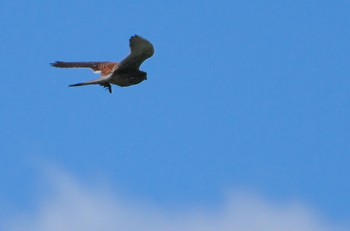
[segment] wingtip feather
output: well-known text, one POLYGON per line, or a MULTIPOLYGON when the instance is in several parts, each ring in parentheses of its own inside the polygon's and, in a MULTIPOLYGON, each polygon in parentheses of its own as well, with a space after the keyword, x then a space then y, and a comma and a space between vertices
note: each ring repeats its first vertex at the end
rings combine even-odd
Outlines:
POLYGON ((82 83, 76 83, 78 84, 73 84, 67 86, 71 87, 84 86, 84 84, 82 83))
POLYGON ((56 62, 50 63, 51 66, 56 67, 61 67, 63 63, 64 62, 58 61, 54 61, 56 62))

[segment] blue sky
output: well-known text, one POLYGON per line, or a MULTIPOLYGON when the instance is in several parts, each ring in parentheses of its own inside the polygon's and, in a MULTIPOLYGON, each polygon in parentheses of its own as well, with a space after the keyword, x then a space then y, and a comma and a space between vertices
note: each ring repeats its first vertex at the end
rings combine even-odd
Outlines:
MULTIPOLYGON (((271 0, 235 1, 98 1, 5 1, 0 2, 0 19, 2 23, 0 39, 2 76, 1 81, 0 180, 0 217, 7 223, 35 213, 38 220, 45 218, 39 215, 59 199, 70 201, 64 196, 78 186, 80 195, 88 195, 97 188, 110 195, 112 201, 126 200, 132 203, 145 203, 151 207, 164 209, 164 213, 202 208, 210 213, 228 205, 228 201, 236 202, 240 200, 231 195, 242 194, 251 203, 249 195, 255 195, 263 206, 251 212, 252 216, 257 212, 295 202, 334 223, 345 224, 350 216, 350 203, 349 86, 350 17, 348 13, 350 1, 275 1, 271 0), (136 86, 125 88, 114 87, 113 95, 99 87, 68 88, 67 85, 96 78, 90 70, 65 70, 52 68, 49 63, 57 60, 68 61, 120 61, 129 53, 128 40, 132 34, 139 34, 152 42, 156 50, 155 55, 144 63, 141 69, 148 72, 148 80, 136 86), (75 183, 60 186, 62 181, 75 183)), ((10 224, 8 230, 18 230, 10 224)))

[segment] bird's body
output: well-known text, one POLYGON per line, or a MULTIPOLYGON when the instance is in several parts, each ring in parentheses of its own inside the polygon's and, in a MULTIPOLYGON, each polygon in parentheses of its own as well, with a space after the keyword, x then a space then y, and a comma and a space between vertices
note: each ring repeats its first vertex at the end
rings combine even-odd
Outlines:
POLYGON ((130 38, 130 45, 131 53, 124 60, 119 63, 115 62, 62 62, 58 61, 52 64, 52 66, 60 68, 89 68, 96 72, 101 74, 100 78, 89 82, 75 84, 69 85, 73 87, 78 86, 82 86, 98 84, 108 89, 111 94, 112 91, 111 84, 117 85, 123 87, 125 87, 137 84, 147 79, 147 73, 139 70, 140 67, 143 62, 154 54, 154 48, 152 44, 148 41, 140 36, 136 35, 130 38))

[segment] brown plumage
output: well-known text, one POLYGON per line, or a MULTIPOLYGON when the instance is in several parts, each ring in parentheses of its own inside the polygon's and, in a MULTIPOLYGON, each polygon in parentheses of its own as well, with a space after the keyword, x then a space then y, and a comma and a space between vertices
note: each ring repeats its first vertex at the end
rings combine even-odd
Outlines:
POLYGON ((89 68, 96 72, 101 73, 100 78, 92 81, 81 83, 73 84, 68 86, 72 87, 98 84, 108 89, 111 94, 112 92, 111 84, 114 84, 123 87, 134 85, 139 83, 147 79, 147 73, 139 70, 140 67, 143 62, 154 54, 154 48, 152 44, 148 41, 140 36, 135 35, 130 38, 130 47, 131 51, 129 55, 123 60, 119 63, 115 62, 63 62, 57 61, 51 64, 52 66, 60 68, 89 68))

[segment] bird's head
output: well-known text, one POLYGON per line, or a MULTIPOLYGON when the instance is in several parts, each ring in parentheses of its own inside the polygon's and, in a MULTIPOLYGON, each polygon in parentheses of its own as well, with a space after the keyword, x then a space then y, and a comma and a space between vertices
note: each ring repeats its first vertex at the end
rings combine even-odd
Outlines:
POLYGON ((147 80, 147 73, 142 71, 140 71, 140 76, 142 79, 143 80, 147 80))

